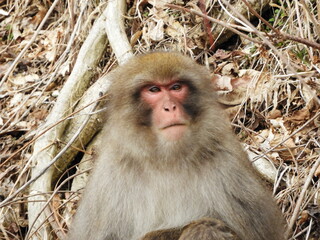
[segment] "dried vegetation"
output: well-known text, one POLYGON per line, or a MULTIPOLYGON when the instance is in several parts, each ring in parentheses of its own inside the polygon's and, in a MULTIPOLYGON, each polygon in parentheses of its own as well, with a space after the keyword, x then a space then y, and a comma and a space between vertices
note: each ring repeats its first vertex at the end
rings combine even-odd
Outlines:
POLYGON ((101 18, 108 1, 80 1, 0 0, 0 201, 0 239, 45 239, 47 234, 57 240, 64 236, 83 184, 78 177, 73 181, 79 184, 71 189, 73 176, 84 176, 89 168, 76 165, 84 155, 87 160, 92 154, 90 142, 100 127, 99 120, 99 91, 107 92, 107 86, 99 87, 108 80, 106 73, 115 67, 117 62, 124 62, 131 51, 122 52, 129 46, 135 54, 154 50, 171 50, 183 52, 211 69, 213 86, 219 91, 220 99, 231 119, 236 133, 246 147, 251 158, 256 163, 264 159, 263 167, 256 166, 269 182, 288 224, 288 235, 293 239, 320 239, 320 109, 320 3, 314 0, 274 1, 255 1, 237 0, 231 5, 225 0, 157 1, 127 1, 123 26, 129 42, 124 47, 102 33, 105 19, 101 18), (82 47, 89 34, 97 41, 94 49, 82 47), (94 21, 103 23, 93 31, 94 21), (93 107, 85 113, 81 111, 88 105, 93 107), (33 191, 43 184, 47 186, 37 192, 33 191), (72 95, 66 94, 69 83, 72 95), (91 116, 90 112, 95 112, 90 120, 82 117, 91 116), (65 154, 55 159, 60 150, 65 154), (36 144, 45 136, 44 144, 36 144), (38 164, 43 157, 44 165, 38 164))

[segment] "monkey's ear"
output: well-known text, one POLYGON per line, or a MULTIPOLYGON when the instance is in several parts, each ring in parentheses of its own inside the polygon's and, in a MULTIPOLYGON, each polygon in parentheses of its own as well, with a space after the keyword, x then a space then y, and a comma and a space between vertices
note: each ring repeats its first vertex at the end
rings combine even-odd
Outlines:
POLYGON ((100 117, 102 121, 100 121, 102 125, 106 120, 108 115, 108 113, 111 111, 108 111, 109 105, 110 107, 111 98, 111 94, 109 93, 106 94, 102 92, 99 92, 99 101, 97 109, 99 115, 99 119, 100 117))
POLYGON ((98 98, 99 104, 98 103, 99 107, 100 108, 108 106, 109 102, 110 102, 111 98, 112 97, 110 93, 107 93, 99 92, 99 100, 98 98))

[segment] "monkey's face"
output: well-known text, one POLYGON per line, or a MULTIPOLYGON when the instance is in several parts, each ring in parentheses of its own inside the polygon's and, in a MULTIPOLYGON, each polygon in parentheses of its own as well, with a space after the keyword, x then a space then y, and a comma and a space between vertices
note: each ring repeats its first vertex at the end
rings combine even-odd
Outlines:
POLYGON ((206 112, 212 107, 209 107, 215 98, 210 89, 211 82, 209 73, 204 67, 200 66, 187 57, 172 53, 159 52, 139 56, 133 58, 125 65, 118 68, 114 73, 114 81, 110 88, 111 98, 109 106, 109 119, 110 131, 114 132, 114 138, 123 138, 132 139, 132 141, 141 152, 151 151, 155 152, 159 149, 163 155, 169 152, 186 152, 193 141, 197 141, 206 129, 200 121, 207 121, 206 112))
POLYGON ((190 90, 188 85, 184 82, 176 81, 166 83, 158 82, 148 84, 142 88, 140 94, 141 100, 147 104, 151 109, 151 115, 152 129, 161 136, 170 141, 175 141, 180 139, 185 133, 187 131, 190 120, 190 117, 185 111, 183 104, 186 100, 189 94, 190 90))

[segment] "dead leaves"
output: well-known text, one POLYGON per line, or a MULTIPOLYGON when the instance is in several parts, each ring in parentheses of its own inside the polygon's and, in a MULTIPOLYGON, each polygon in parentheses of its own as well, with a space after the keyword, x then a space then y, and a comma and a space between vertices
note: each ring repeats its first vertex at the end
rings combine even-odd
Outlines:
POLYGON ((220 103, 224 105, 227 113, 235 122, 240 121, 242 125, 250 115, 256 116, 251 125, 251 129, 256 129, 256 134, 246 141, 250 143, 257 144, 262 152, 273 149, 269 155, 275 162, 281 161, 297 163, 307 156, 315 156, 319 153, 310 151, 310 146, 306 147, 306 144, 310 144, 307 139, 306 135, 312 134, 312 130, 319 127, 319 118, 315 118, 309 125, 296 132, 297 128, 314 116, 319 110, 319 106, 315 103, 314 95, 306 85, 302 85, 299 81, 286 80, 275 77, 270 74, 251 69, 243 70, 238 70, 238 66, 235 61, 231 61, 232 53, 219 51, 214 57, 216 59, 225 59, 222 63, 217 64, 216 71, 220 74, 213 74, 212 77, 213 88, 217 90, 220 103))
MULTIPOLYGON (((148 1, 142 1, 138 7, 129 10, 130 12, 137 11, 139 16, 147 16, 147 21, 138 23, 137 19, 132 26, 132 33, 133 35, 130 41, 132 45, 141 39, 143 44, 148 46, 165 41, 165 48, 181 50, 187 48, 191 50, 196 48, 205 49, 206 35, 202 27, 203 19, 197 16, 193 19, 190 19, 190 14, 175 10, 173 10, 166 6, 167 3, 171 3, 174 1, 168 0, 156 1, 150 0, 148 1), (194 22, 198 22, 195 26, 194 22)), ((197 1, 191 1, 186 5, 190 8, 197 8, 198 11, 197 1)), ((179 4, 184 5, 184 2, 175 1, 175 4, 179 4)))
MULTIPOLYGON (((56 96, 47 92, 50 85, 50 90, 55 91, 59 87, 51 82, 49 86, 49 78, 46 74, 61 52, 59 45, 64 31, 65 33, 64 24, 51 29, 45 29, 39 32, 38 37, 31 47, 27 51, 13 72, 1 86, 0 91, 0 135, 6 132, 18 131, 22 130, 27 132, 36 129, 48 113, 51 106, 48 102, 54 102, 56 96)), ((40 2, 34 1, 28 5, 24 6, 25 9, 16 9, 16 11, 8 12, 0 23, 0 29, 6 29, 6 31, 1 31, 1 42, 7 44, 0 44, 0 77, 4 76, 4 74, 9 68, 18 55, 31 40, 39 24, 43 19, 48 9, 40 2), (22 10, 23 14, 16 13, 22 10)), ((62 75, 67 73, 67 71, 62 71, 58 72, 62 75)), ((22 1, 16 4, 23 4, 22 1)), ((65 64, 69 64, 66 60, 65 64)))

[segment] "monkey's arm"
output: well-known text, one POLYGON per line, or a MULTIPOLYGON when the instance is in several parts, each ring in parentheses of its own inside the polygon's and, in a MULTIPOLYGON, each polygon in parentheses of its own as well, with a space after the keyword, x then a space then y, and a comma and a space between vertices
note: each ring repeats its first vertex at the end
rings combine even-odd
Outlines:
POLYGON ((141 240, 240 240, 240 238, 223 222, 217 219, 211 218, 204 218, 193 222, 181 228, 175 228, 160 230, 155 231, 147 233, 141 240))
POLYGON ((182 232, 182 228, 169 228, 171 229, 166 229, 158 230, 150 232, 143 236, 140 240, 178 240, 182 232))

